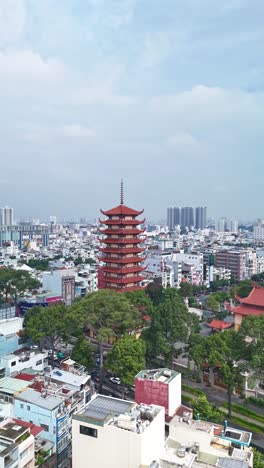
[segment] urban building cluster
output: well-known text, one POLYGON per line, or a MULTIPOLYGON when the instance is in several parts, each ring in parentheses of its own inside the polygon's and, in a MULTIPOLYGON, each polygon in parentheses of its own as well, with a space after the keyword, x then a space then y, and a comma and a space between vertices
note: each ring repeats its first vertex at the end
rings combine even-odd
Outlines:
MULTIPOLYGON (((17 302, 0 304, 0 467, 34 467, 48 460, 51 466, 66 467, 72 457, 72 467, 83 468, 91 459, 93 468, 113 467, 150 468, 181 466, 200 468, 208 467, 237 468, 253 467, 253 453, 250 447, 251 433, 233 428, 227 422, 222 426, 194 419, 191 409, 181 404, 181 374, 169 369, 142 370, 135 378, 135 401, 97 394, 90 376, 84 367, 67 356, 55 368, 50 363, 50 349, 36 350, 23 331, 25 313, 35 305, 47 307, 51 304, 71 305, 74 300, 103 288, 119 292, 141 290, 155 279, 164 287, 179 287, 185 282, 198 286, 210 287, 211 282, 222 279, 230 283, 232 278, 238 281, 251 278, 255 274, 264 273, 264 249, 256 229, 262 229, 263 223, 260 219, 252 230, 224 224, 222 229, 206 226, 206 207, 190 208, 168 208, 168 224, 150 225, 141 217, 142 212, 125 206, 122 186, 120 204, 114 208, 102 212, 103 217, 96 223, 59 223, 56 216, 51 216, 48 223, 41 223, 37 220, 14 224, 12 208, 1 209, 0 239, 0 267, 26 271, 40 282, 38 290, 31 294, 24 294, 17 302)), ((256 287, 250 296, 242 300, 239 306, 228 305, 235 316, 235 329, 239 328, 244 316, 249 315, 252 308, 262 314, 264 309, 263 292, 256 287)))

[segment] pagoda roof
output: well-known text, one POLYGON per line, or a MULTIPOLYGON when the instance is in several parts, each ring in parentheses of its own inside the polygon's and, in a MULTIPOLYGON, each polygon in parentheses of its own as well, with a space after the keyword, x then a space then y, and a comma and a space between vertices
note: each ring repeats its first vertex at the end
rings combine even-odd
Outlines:
POLYGON ((108 229, 101 229, 99 230, 102 234, 107 235, 116 235, 120 234, 129 235, 137 235, 141 234, 145 232, 145 229, 136 229, 138 228, 127 229, 123 228, 117 229, 106 228, 108 229))
POLYGON ((126 215, 137 216, 143 213, 144 210, 138 211, 130 208, 123 204, 118 205, 118 206, 106 211, 100 210, 102 214, 106 215, 104 216, 122 215, 126 215))
MULTIPOLYGON (((121 254, 129 254, 136 253, 134 254, 140 253, 145 251, 146 247, 139 247, 127 248, 123 247, 119 248, 101 247, 100 246, 99 250, 104 253, 121 254)), ((113 256, 113 264, 115 259, 113 256)))
POLYGON ((142 256, 126 257, 122 256, 121 258, 111 257, 106 257, 102 256, 98 259, 102 262, 108 263, 123 264, 139 263, 145 261, 147 257, 148 256, 142 256))
POLYGON ((111 267, 106 266, 102 267, 103 272, 114 273, 119 274, 138 273, 145 270, 147 268, 145 267, 138 266, 132 267, 111 267))
POLYGON ((258 316, 264 314, 264 308, 256 307, 241 304, 236 307, 229 307, 229 310, 235 314, 246 316, 253 315, 258 316))
POLYGON ((255 306, 264 308, 264 288, 258 285, 254 285, 254 286, 250 293, 246 298, 242 298, 236 295, 236 299, 242 304, 255 306))
POLYGON ((139 244, 143 243, 146 238, 146 236, 143 237, 145 238, 131 237, 133 238, 119 237, 115 238, 109 237, 104 238, 99 240, 100 243, 111 244, 123 244, 127 245, 132 244, 139 244))
POLYGON ((232 323, 228 323, 224 321, 215 319, 213 319, 212 322, 208 323, 208 326, 211 328, 219 330, 223 330, 231 327, 232 325, 232 323))
POLYGON ((107 219, 103 220, 99 219, 100 223, 106 225, 140 225, 144 224, 145 220, 145 218, 141 220, 135 219, 126 220, 123 218, 122 218, 115 220, 111 219, 107 219))
POLYGON ((130 277, 116 278, 108 276, 105 276, 104 279, 105 283, 114 283, 122 285, 123 284, 128 284, 133 283, 140 282, 145 279, 143 276, 137 275, 136 276, 130 277))

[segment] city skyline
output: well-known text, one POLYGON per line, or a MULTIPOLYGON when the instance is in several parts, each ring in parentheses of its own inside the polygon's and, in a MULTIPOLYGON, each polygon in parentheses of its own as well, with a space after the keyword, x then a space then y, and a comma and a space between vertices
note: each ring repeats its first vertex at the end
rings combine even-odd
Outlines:
POLYGON ((264 119, 263 62, 262 46, 264 35, 262 23, 264 4, 258 0, 190 0, 186 3, 175 0, 153 1, 151 12, 146 2, 135 0, 67 0, 63 2, 8 0, 0 4, 0 92, 2 116, 0 131, 1 152, 0 200, 2 205, 10 204, 21 217, 29 215, 47 217, 54 212, 64 216, 80 216, 85 212, 96 218, 99 209, 107 203, 113 207, 118 198, 118 186, 121 176, 125 179, 128 205, 144 208, 148 218, 164 217, 164 208, 177 201, 177 205, 204 206, 217 217, 225 216, 250 219, 264 216, 260 194, 264 169, 262 132, 264 119))

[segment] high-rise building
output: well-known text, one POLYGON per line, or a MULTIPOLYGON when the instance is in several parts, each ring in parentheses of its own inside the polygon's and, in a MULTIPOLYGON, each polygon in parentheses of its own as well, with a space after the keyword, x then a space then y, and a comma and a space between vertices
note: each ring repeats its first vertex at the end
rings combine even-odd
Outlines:
POLYGON ((56 225, 57 223, 57 217, 55 216, 50 216, 49 219, 50 224, 56 225))
POLYGON ((13 226, 14 224, 13 212, 13 208, 7 207, 3 207, 5 208, 0 208, 0 225, 7 226, 13 226))
POLYGON ((189 228, 194 227, 194 211, 193 207, 185 207, 181 208, 181 226, 184 228, 189 228))
POLYGON ((217 220, 215 226, 215 230, 218 232, 225 232, 226 230, 227 223, 226 218, 221 218, 217 220))
POLYGON ((207 213, 207 208, 205 207, 196 207, 195 210, 195 225, 196 229, 204 229, 206 226, 207 218, 206 211, 207 213))
POLYGON ((168 207, 167 210, 167 226, 168 226, 170 230, 174 230, 174 229, 176 226, 181 224, 181 211, 179 207, 168 207))
POLYGON ((245 279, 246 257, 245 250, 239 250, 237 251, 233 250, 224 250, 216 252, 215 258, 215 268, 225 268, 231 270, 232 275, 237 281, 241 281, 245 279))
POLYGON ((144 223, 145 220, 140 220, 136 217, 144 212, 129 208, 124 204, 123 189, 123 183, 121 183, 121 190, 120 205, 107 211, 101 211, 107 218, 100 221, 101 225, 107 225, 106 229, 100 230, 104 236, 99 240, 104 245, 99 249, 102 253, 99 259, 103 264, 98 273, 98 287, 102 289, 111 289, 119 292, 134 291, 132 290, 143 289, 141 283, 144 278, 141 274, 145 268, 140 265, 144 259, 141 255, 146 249, 142 244, 146 238, 142 236, 146 229, 139 229, 138 226, 144 223))

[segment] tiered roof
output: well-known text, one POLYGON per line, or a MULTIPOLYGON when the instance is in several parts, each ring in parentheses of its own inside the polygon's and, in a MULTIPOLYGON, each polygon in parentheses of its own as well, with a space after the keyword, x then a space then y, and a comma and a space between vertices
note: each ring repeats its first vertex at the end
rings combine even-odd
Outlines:
POLYGON ((241 303, 235 307, 229 307, 229 310, 236 314, 245 316, 254 315, 256 316, 264 314, 264 288, 258 285, 255 285, 249 295, 245 298, 241 298, 238 296, 236 296, 236 300, 241 303))

